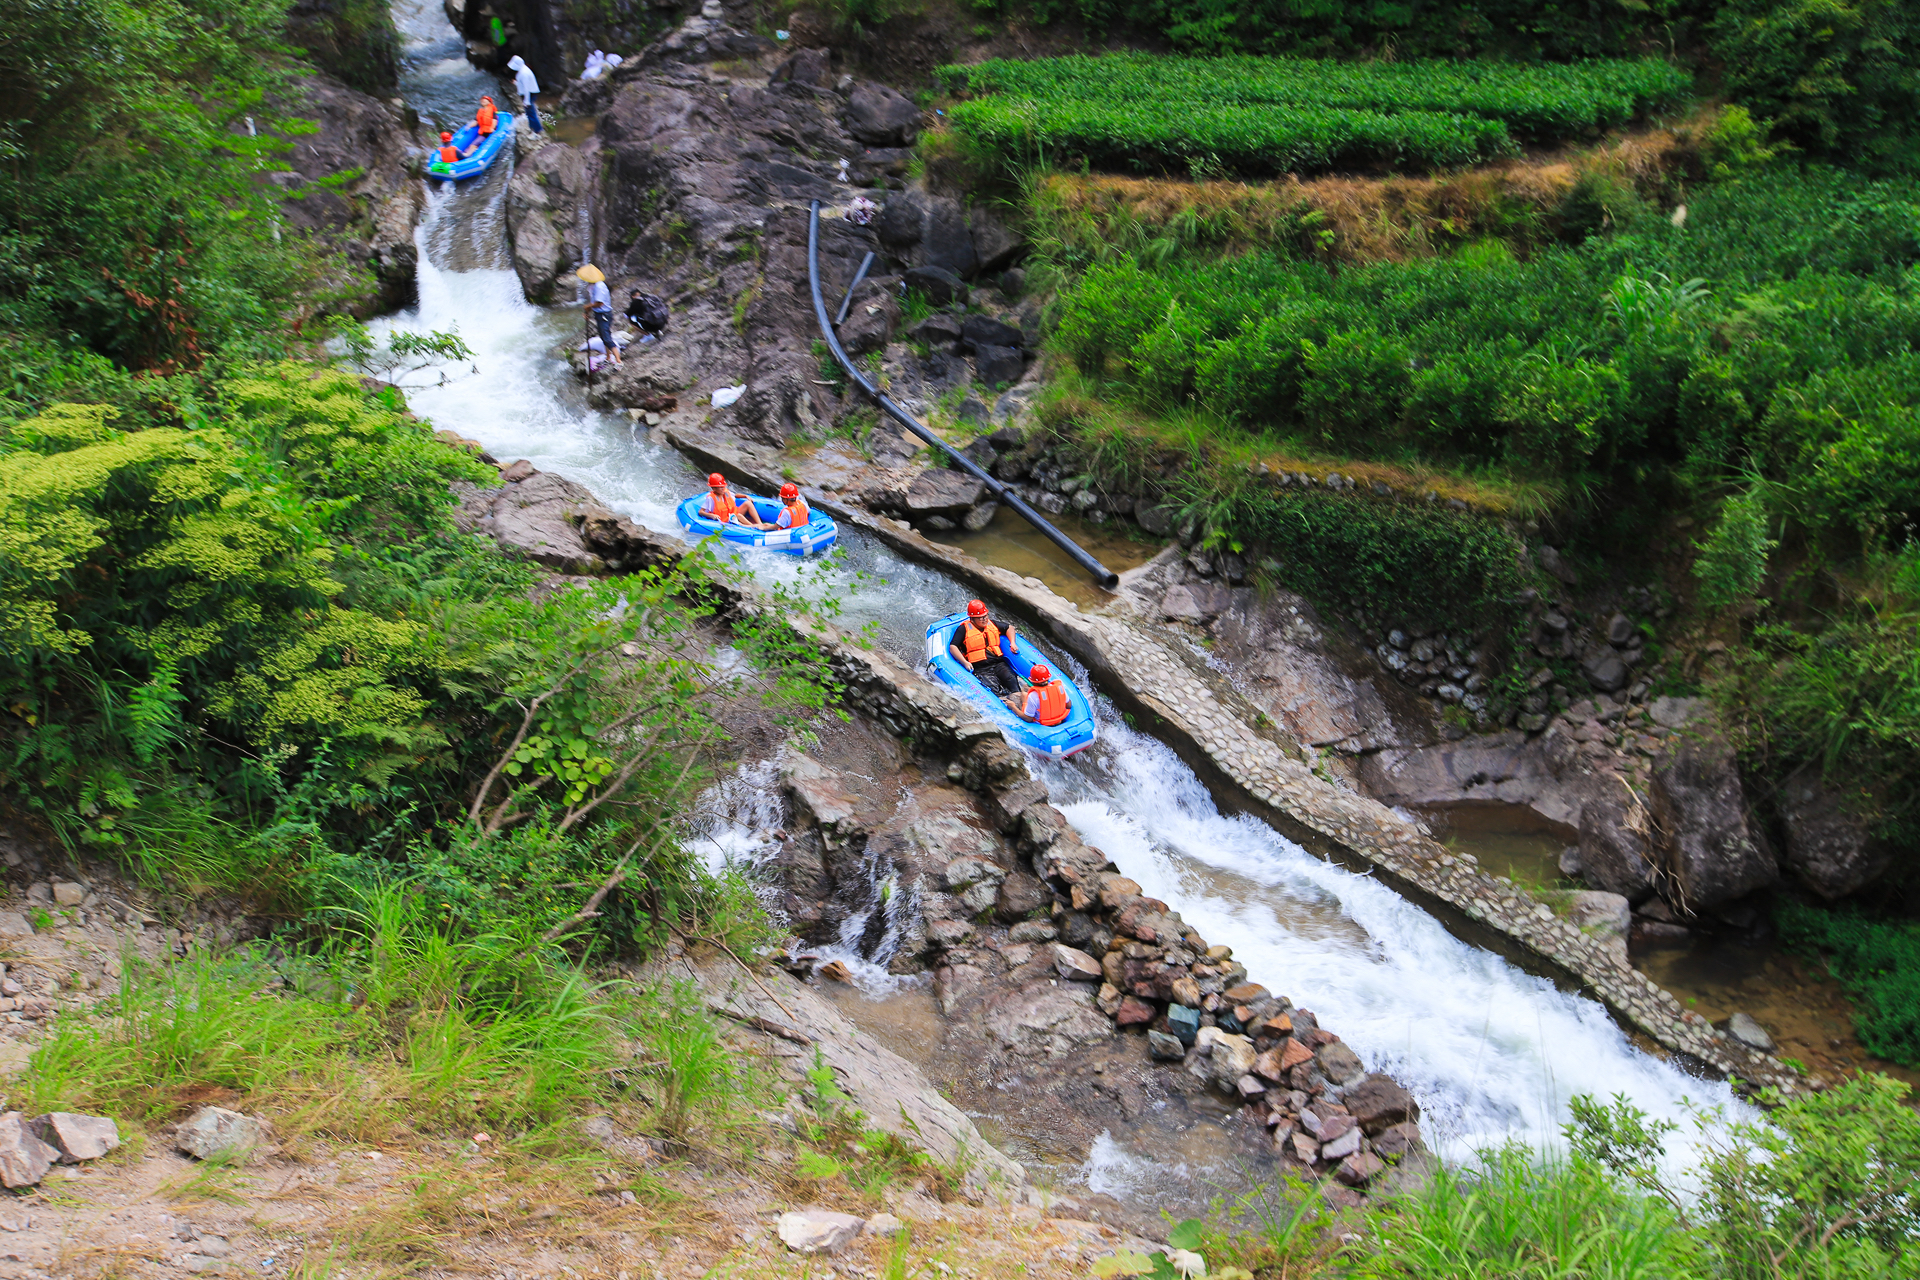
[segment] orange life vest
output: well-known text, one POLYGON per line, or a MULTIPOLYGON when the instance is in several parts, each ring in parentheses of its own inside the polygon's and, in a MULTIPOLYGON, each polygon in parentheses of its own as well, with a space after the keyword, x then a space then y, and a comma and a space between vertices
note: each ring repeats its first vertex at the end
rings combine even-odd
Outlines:
POLYGON ((728 489, 710 489, 710 498, 713 507, 712 516, 717 522, 726 523, 739 509, 728 489))
POLYGON ((985 625, 985 631, 977 630, 970 620, 963 624, 963 651, 969 663, 978 663, 992 656, 1001 656, 1000 645, 1001 636, 997 627, 989 621, 985 625))
POLYGON ((460 158, 457 148, 451 145, 443 145, 439 150, 439 157, 442 162, 449 164, 457 162, 460 158))
POLYGON ((478 133, 482 136, 490 135, 496 127, 496 111, 494 107, 483 104, 476 113, 476 121, 478 133))
POLYGON ((797 499, 792 503, 787 505, 785 509, 789 522, 789 528, 796 529, 804 527, 810 520, 810 511, 804 500, 797 499))
POLYGON ((1053 726, 1062 723, 1070 713, 1070 703, 1065 691, 1057 681, 1051 681, 1047 684, 1033 687, 1032 692, 1038 696, 1036 721, 1044 726, 1053 726))

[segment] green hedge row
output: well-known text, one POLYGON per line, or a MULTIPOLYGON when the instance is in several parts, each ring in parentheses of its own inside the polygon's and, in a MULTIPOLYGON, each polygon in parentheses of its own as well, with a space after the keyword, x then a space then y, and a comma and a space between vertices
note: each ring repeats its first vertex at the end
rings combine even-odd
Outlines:
POLYGON ((1566 137, 1590 128, 1616 126, 1685 98, 1692 78, 1680 68, 1660 60, 1591 60, 1557 66, 1435 60, 1361 63, 1242 56, 1195 58, 1116 53, 1095 57, 1082 55, 1025 61, 995 60, 969 67, 946 67, 939 73, 950 87, 1050 105, 1069 102, 1160 111, 1176 101, 1184 108, 1273 106, 1335 108, 1369 112, 1465 114, 1499 121, 1523 136, 1541 141, 1566 137))
POLYGON ((980 149, 1006 157, 1082 156, 1103 168, 1180 168, 1202 157, 1248 176, 1371 164, 1440 167, 1470 164, 1513 151, 1513 142, 1500 122, 1463 115, 1416 112, 1394 114, 1323 107, 1201 105, 1192 103, 1045 101, 993 97, 960 103, 949 113, 955 127, 980 149))

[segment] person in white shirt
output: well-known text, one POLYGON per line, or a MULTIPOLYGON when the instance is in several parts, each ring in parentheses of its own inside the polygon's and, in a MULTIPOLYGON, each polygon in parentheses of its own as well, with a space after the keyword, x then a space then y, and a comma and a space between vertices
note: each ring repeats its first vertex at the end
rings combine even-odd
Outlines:
POLYGON ((530 128, 536 133, 543 133, 543 129, 538 112, 535 97, 541 90, 536 76, 519 55, 514 55, 507 64, 515 73, 515 88, 522 98, 530 128))

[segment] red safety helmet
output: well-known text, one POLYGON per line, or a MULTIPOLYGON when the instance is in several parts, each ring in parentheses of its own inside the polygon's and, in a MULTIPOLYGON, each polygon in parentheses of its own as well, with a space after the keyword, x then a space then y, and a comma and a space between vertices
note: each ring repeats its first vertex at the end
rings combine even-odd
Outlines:
POLYGON ((480 101, 485 104, 491 105, 493 103, 493 99, 487 95, 483 95, 480 101))
POLYGON ((1031 668, 1028 679, 1032 685, 1043 686, 1051 682, 1052 674, 1049 668, 1043 664, 1037 664, 1031 668))
POLYGON ((984 618, 988 612, 987 607, 982 600, 975 599, 968 602, 967 611, 970 618, 984 618))
POLYGON ((780 499, 789 501, 796 499, 799 495, 798 486, 792 483, 787 483, 782 486, 779 492, 780 499))
POLYGON ((726 481, 723 475, 719 473, 711 473, 708 478, 708 483, 710 488, 724 488, 726 485, 726 481))
POLYGON ((446 143, 451 141, 452 135, 450 132, 442 132, 440 135, 440 141, 446 143))

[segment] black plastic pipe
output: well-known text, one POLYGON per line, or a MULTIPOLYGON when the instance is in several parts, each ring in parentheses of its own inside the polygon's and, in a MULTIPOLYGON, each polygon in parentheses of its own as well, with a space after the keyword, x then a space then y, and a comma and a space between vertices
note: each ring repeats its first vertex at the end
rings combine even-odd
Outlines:
POLYGON ((874 251, 868 251, 855 274, 834 320, 836 326, 844 323, 849 312, 854 292, 867 274, 875 258, 874 251))
POLYGON ((944 452, 962 469, 982 481, 998 500, 1008 505, 1087 571, 1098 585, 1110 590, 1116 587, 1120 577, 1071 540, 1001 482, 904 411, 856 368, 835 335, 823 298, 818 269, 818 238, 820 201, 811 202, 808 249, 809 278, 813 303, 821 335, 838 363, 859 386, 876 400, 881 409, 916 437, 944 452))

